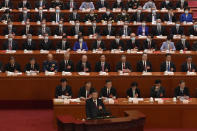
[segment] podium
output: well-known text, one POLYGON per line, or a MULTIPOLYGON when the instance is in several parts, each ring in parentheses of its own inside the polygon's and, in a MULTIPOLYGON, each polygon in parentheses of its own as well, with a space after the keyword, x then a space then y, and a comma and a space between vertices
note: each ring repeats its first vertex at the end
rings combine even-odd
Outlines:
POLYGON ((146 118, 145 115, 138 111, 134 110, 130 111, 126 111, 124 112, 125 116, 123 117, 116 118, 102 119, 88 120, 84 121, 82 120, 78 120, 73 117, 69 115, 59 116, 57 118, 58 131, 142 131, 144 130, 145 118, 146 118))

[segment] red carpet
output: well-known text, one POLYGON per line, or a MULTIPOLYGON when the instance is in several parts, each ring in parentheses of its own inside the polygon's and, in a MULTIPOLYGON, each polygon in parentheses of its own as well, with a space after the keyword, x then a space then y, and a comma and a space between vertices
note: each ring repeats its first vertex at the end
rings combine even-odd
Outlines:
MULTIPOLYGON (((53 110, 48 110, 44 109, 42 110, 0 110, 0 131, 56 131, 53 126, 53 110)), ((145 129, 145 131, 197 131, 197 129, 145 129)))

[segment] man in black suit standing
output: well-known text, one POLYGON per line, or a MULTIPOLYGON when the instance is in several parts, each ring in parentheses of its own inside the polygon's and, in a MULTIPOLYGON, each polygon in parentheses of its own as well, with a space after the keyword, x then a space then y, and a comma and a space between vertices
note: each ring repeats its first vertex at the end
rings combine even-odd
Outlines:
POLYGON ((167 13, 165 13, 164 16, 164 22, 176 22, 176 18, 175 14, 174 14, 172 9, 171 9, 167 11, 169 12, 167 13))
POLYGON ((144 14, 142 12, 142 8, 138 8, 136 13, 133 14, 131 20, 131 21, 135 22, 133 21, 138 22, 142 22, 144 19, 144 14))
POLYGON ((148 57, 147 54, 144 53, 142 56, 142 60, 137 63, 137 71, 140 72, 152 72, 152 64, 148 61, 148 57))
POLYGON ((180 98, 183 97, 187 99, 188 99, 190 95, 189 94, 189 88, 185 86, 185 81, 181 80, 178 87, 175 88, 174 93, 174 97, 180 98))
POLYGON ((102 38, 99 34, 97 37, 97 38, 92 45, 92 50, 102 50, 100 51, 105 50, 106 50, 104 42, 103 43, 102 38))
POLYGON ((117 33, 115 37, 115 40, 112 41, 110 46, 110 50, 116 49, 120 50, 124 50, 124 44, 123 40, 120 40, 120 35, 117 33))
POLYGON ((188 56, 186 62, 183 63, 181 67, 181 71, 184 72, 196 72, 196 66, 192 61, 192 56, 188 56))
POLYGON ((151 50, 157 50, 156 42, 153 40, 153 36, 154 35, 150 34, 148 35, 146 40, 144 40, 143 47, 144 50, 148 50, 146 49, 151 50))
POLYGON ((118 72, 122 71, 124 73, 128 73, 132 71, 132 68, 130 63, 126 60, 126 56, 124 55, 121 56, 121 61, 117 63, 116 67, 116 71, 118 72))
POLYGON ((155 98, 164 98, 165 96, 165 88, 161 86, 161 80, 155 80, 155 85, 151 88, 150 97, 155 98))
POLYGON ((171 60, 171 55, 170 54, 166 54, 166 58, 165 62, 162 63, 160 67, 160 71, 163 72, 167 71, 170 72, 176 72, 176 68, 174 64, 171 60))
POLYGON ((65 54, 64 55, 64 60, 61 61, 59 65, 59 71, 62 72, 62 71, 69 72, 73 72, 74 70, 74 64, 70 59, 70 55, 71 54, 67 53, 65 54))
POLYGON ((197 21, 196 23, 195 21, 193 26, 189 28, 189 35, 197 36, 197 21))
POLYGON ((26 0, 22 0, 20 3, 19 1, 18 8, 24 8, 31 9, 31 7, 30 3, 26 0))
POLYGON ((41 40, 40 45, 40 50, 52 50, 52 44, 50 39, 49 41, 48 34, 44 34, 44 38, 45 39, 41 40))
POLYGON ((100 61, 96 63, 95 68, 95 72, 110 72, 110 65, 107 61, 106 63, 106 59, 105 55, 101 55, 100 57, 100 61))
POLYGON ((161 25, 162 23, 161 19, 157 19, 157 21, 156 26, 153 26, 152 29, 152 34, 155 36, 162 36, 160 35, 165 36, 166 36, 166 32, 165 27, 161 25))
POLYGON ((80 16, 77 12, 77 9, 74 8, 72 12, 69 16, 69 21, 80 21, 80 16))
POLYGON ((86 115, 87 119, 95 119, 99 117, 103 117, 108 115, 110 114, 106 112, 106 109, 104 105, 102 100, 98 98, 98 94, 95 90, 92 94, 92 98, 86 100, 86 115))
POLYGON ((52 34, 59 36, 65 35, 66 33, 66 27, 64 26, 64 22, 62 18, 59 22, 58 26, 56 27, 54 33, 52 34))
POLYGON ((136 50, 140 50, 140 44, 139 40, 136 40, 136 36, 135 33, 131 33, 130 37, 131 35, 131 39, 127 41, 126 50, 130 50, 131 49, 136 50))
POLYGON ((97 24, 96 20, 93 20, 92 25, 93 26, 89 26, 88 29, 88 35, 93 35, 100 34, 100 29, 97 25, 97 24))
POLYGON ((26 64, 25 68, 25 72, 28 71, 34 71, 39 73, 40 72, 40 68, 38 64, 36 63, 36 59, 32 57, 29 62, 29 63, 26 64))
POLYGON ((115 29, 116 28, 112 27, 112 21, 110 19, 110 22, 109 20, 106 28, 104 28, 103 33, 104 36, 114 36, 115 34, 115 29))
POLYGON ((9 62, 6 64, 4 70, 5 68, 5 72, 20 72, 21 71, 20 66, 15 60, 16 59, 12 56, 11 58, 10 56, 9 62))
POLYGON ((186 51, 191 49, 190 46, 189 42, 187 41, 185 35, 183 35, 181 36, 181 40, 179 40, 176 44, 176 50, 180 50, 178 51, 182 50, 186 51))
POLYGON ((58 85, 56 88, 55 94, 55 98, 61 99, 65 97, 70 98, 72 97, 72 88, 68 85, 68 81, 67 80, 63 78, 63 79, 60 80, 61 84, 62 85, 58 85))
POLYGON ((174 35, 183 35, 184 33, 184 27, 180 26, 180 21, 177 21, 175 27, 174 25, 171 29, 171 34, 174 35))
POLYGON ((36 50, 36 45, 34 41, 32 41, 32 35, 30 34, 27 35, 27 40, 24 42, 22 48, 23 46, 23 50, 36 50))
POLYGON ((87 55, 83 55, 81 60, 77 63, 76 67, 76 71, 79 72, 91 72, 91 66, 89 62, 88 61, 87 55))
POLYGON ((138 83, 137 82, 133 82, 132 84, 131 82, 130 88, 127 90, 126 95, 127 93, 127 98, 131 98, 129 97, 134 98, 140 98, 141 97, 140 94, 140 89, 138 87, 138 83))
POLYGON ((85 85, 84 86, 80 88, 78 96, 81 100, 84 100, 92 98, 92 93, 96 90, 92 87, 92 83, 89 81, 85 82, 85 85))
POLYGON ((71 49, 70 44, 67 40, 67 36, 62 36, 62 40, 61 41, 57 43, 56 48, 58 50, 65 50, 70 51, 71 49))
POLYGON ((116 99, 117 98, 117 94, 116 90, 112 85, 112 81, 110 80, 106 80, 106 82, 105 86, 101 89, 100 93, 100 97, 103 99, 110 98, 116 99))
POLYGON ((3 50, 17 50, 18 49, 18 45, 14 39, 13 41, 13 35, 11 34, 8 35, 8 39, 3 45, 3 50))
POLYGON ((108 2, 104 0, 99 0, 96 4, 96 9, 99 10, 101 8, 108 8, 109 6, 108 7, 108 2))

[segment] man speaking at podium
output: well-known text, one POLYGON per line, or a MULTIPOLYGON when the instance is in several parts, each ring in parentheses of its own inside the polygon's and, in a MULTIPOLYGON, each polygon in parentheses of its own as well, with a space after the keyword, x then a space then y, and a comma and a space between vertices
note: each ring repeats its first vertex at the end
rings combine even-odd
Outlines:
POLYGON ((98 98, 98 94, 95 90, 92 94, 92 98, 88 99, 87 98, 86 105, 86 113, 87 119, 93 119, 104 118, 104 117, 109 115, 109 113, 107 113, 104 105, 102 101, 103 100, 98 98))

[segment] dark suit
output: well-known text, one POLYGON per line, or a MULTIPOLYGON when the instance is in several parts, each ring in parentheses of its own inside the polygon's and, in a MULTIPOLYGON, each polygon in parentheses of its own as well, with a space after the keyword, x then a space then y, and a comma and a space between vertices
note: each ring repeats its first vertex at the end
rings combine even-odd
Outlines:
POLYGON ((131 21, 142 22, 144 19, 144 14, 142 13, 141 12, 139 16, 138 17, 138 13, 134 13, 132 16, 131 21))
POLYGON ((108 16, 105 12, 102 16, 101 20, 107 21, 112 20, 114 20, 114 16, 111 12, 108 16))
POLYGON ((63 90, 61 85, 60 85, 56 87, 55 96, 57 98, 59 97, 57 96, 62 96, 63 95, 68 96, 72 96, 72 88, 71 87, 67 85, 65 89, 63 90), (69 93, 68 94, 68 95, 65 94, 69 93))
MULTIPOLYGON (((84 67, 81 60, 77 63, 76 67, 76 71, 79 72, 84 72, 84 67)), ((86 68, 88 68, 88 71, 86 72, 91 72, 91 66, 89 62, 86 62, 86 68)))
POLYGON ((20 2, 18 5, 18 8, 24 8, 31 9, 31 6, 29 2, 26 2, 25 6, 23 3, 24 2, 20 2))
POLYGON ((143 44, 143 48, 144 50, 147 49, 153 49, 157 50, 156 43, 154 40, 151 40, 151 45, 149 45, 147 40, 145 40, 143 44))
MULTIPOLYGON (((189 68, 187 62, 184 62, 181 66, 181 72, 185 72, 189 71, 189 68)), ((191 67, 190 71, 191 73, 194 69, 196 72, 196 65, 193 63, 191 63, 191 66, 190 69, 191 67)))
POLYGON ((110 94, 107 94, 107 87, 103 87, 100 92, 100 97, 105 97, 110 98, 110 96, 113 96, 117 98, 117 93, 115 88, 111 87, 110 92, 110 94))
POLYGON ((44 0, 43 1, 41 5, 40 0, 39 0, 35 2, 35 8, 44 7, 46 7, 43 9, 48 9, 49 7, 46 1, 44 0))
POLYGON ((197 30, 194 29, 194 27, 190 27, 189 29, 189 33, 187 34, 197 36, 197 30))
MULTIPOLYGON (((75 29, 75 26, 73 26, 70 31, 70 34, 71 36, 78 35, 75 29)), ((83 27, 80 26, 79 28, 79 32, 81 32, 83 36, 83 27)))
POLYGON ((133 49, 137 47, 138 50, 140 50, 140 42, 138 40, 132 41, 133 40, 129 40, 127 41, 126 50, 131 49, 133 49))
POLYGON ((26 35, 30 34, 34 35, 33 28, 34 27, 29 27, 29 30, 27 32, 26 27, 24 27, 21 32, 21 35, 26 35))
POLYGON ((152 33, 154 36, 158 36, 161 35, 166 36, 166 32, 165 27, 161 26, 161 29, 159 33, 159 31, 157 27, 158 26, 154 26, 153 28, 152 26, 152 33))
MULTIPOLYGON (((177 42, 176 45, 176 50, 184 50, 184 45, 183 45, 181 40, 177 42)), ((189 50, 191 49, 190 46, 189 42, 186 40, 185 43, 185 49, 186 47, 188 51, 189 50)))
MULTIPOLYGON (((121 61, 117 63, 116 66, 116 71, 122 70, 123 66, 122 68, 122 62, 121 61)), ((132 71, 132 68, 130 63, 129 62, 125 62, 125 69, 130 69, 128 70, 132 71)))
POLYGON ((69 2, 68 1, 65 5, 65 9, 69 10, 70 8, 77 9, 77 7, 78 7, 76 2, 73 2, 73 7, 71 7, 71 3, 69 2))
POLYGON ((76 14, 76 18, 72 12, 69 16, 69 21, 77 21, 77 20, 81 21, 80 16, 79 14, 76 14))
MULTIPOLYGON (((163 72, 165 72, 167 69, 166 65, 166 61, 162 63, 160 67, 160 71, 163 72)), ((173 62, 170 62, 170 68, 173 68, 173 72, 176 72, 176 68, 173 62)))
POLYGON ((159 90, 160 91, 155 91, 155 88, 157 87, 154 86, 151 88, 150 97, 157 98, 161 98, 165 97, 165 91, 164 87, 161 86, 159 90))
POLYGON ((67 40, 65 44, 63 47, 63 42, 61 41, 57 43, 56 48, 57 49, 65 50, 70 49, 71 49, 70 44, 67 40))
POLYGON ((36 62, 32 67, 30 63, 28 63, 27 65, 26 63, 25 70, 24 69, 25 73, 27 71, 40 71, 40 68, 38 64, 36 62))
POLYGON ((27 13, 26 15, 26 19, 23 14, 24 13, 20 13, 19 15, 19 19, 20 23, 22 21, 27 21, 27 19, 30 19, 31 22, 31 17, 30 13, 27 13))
POLYGON ((181 1, 179 1, 177 2, 175 8, 176 6, 175 10, 177 8, 184 8, 184 9, 188 7, 188 2, 186 1, 184 1, 183 7, 181 5, 181 1))
POLYGON ((17 71, 21 71, 20 66, 18 63, 15 63, 13 67, 9 62, 7 65, 6 63, 4 70, 5 68, 5 71, 13 72, 17 70, 17 71))
POLYGON ((100 29, 97 25, 94 32, 93 31, 93 26, 89 26, 91 27, 88 27, 88 35, 99 34, 100 34, 100 29))
POLYGON ((31 41, 30 44, 27 40, 26 42, 24 42, 22 47, 24 51, 25 49, 28 50, 36 50, 36 45, 34 41, 31 41))
POLYGON ((97 40, 93 42, 95 43, 92 44, 92 50, 102 48, 100 49, 106 50, 106 49, 105 45, 103 41, 101 41, 101 42, 98 46, 97 40))
POLYGON ((171 16, 171 20, 170 21, 170 17, 168 13, 165 13, 163 17, 164 21, 167 21, 176 22, 176 17, 174 13, 174 16, 171 16))
POLYGON ((92 92, 96 91, 95 90, 92 86, 90 89, 88 93, 87 91, 87 97, 86 94, 86 87, 84 86, 80 88, 78 95, 79 99, 81 97, 88 98, 90 94, 91 96, 92 92))
POLYGON ((189 88, 185 87, 183 91, 180 90, 180 86, 179 86, 175 88, 174 93, 174 97, 181 96, 190 96, 189 93, 189 88))
MULTIPOLYGON (((50 18, 50 21, 56 21, 56 13, 52 13, 50 16, 51 20, 50 18)), ((64 19, 64 14, 60 12, 59 15, 59 21, 62 19, 64 19)))
POLYGON ((60 27, 56 27, 54 32, 53 35, 61 36, 65 33, 67 33, 65 25, 64 28, 63 26, 61 31, 60 27))
POLYGON ((47 61, 49 60, 43 62, 43 69, 44 73, 46 71, 54 72, 55 70, 57 72, 58 71, 58 67, 57 62, 53 60, 51 61, 47 61))
MULTIPOLYGON (((102 69, 101 61, 100 61, 96 63, 95 66, 95 72, 99 72, 103 70, 102 69)), ((107 68, 108 72, 110 72, 110 64, 106 62, 105 61, 104 68, 104 72, 107 68)))
POLYGON ((54 7, 59 6, 62 11, 64 9, 64 5, 63 2, 59 1, 60 2, 52 1, 51 4, 51 8, 56 8, 54 7))
POLYGON ((103 6, 100 0, 96 3, 96 9, 98 10, 100 8, 104 8, 102 7, 108 8, 109 7, 107 2, 105 1, 104 0, 104 4, 103 6))
POLYGON ((87 100, 86 101, 86 117, 90 119, 96 119, 96 118, 105 116, 107 113, 104 105, 101 99, 97 99, 97 107, 92 98, 87 100), (100 111, 99 108, 101 105, 102 109, 100 111))
MULTIPOLYGON (((127 27, 127 32, 126 36, 130 36, 131 32, 132 32, 131 29, 132 28, 127 27)), ((126 29, 124 33, 124 28, 123 26, 120 30, 120 35, 124 35, 124 34, 126 31, 126 29)))
POLYGON ((91 22, 95 20, 98 22, 100 20, 96 17, 98 17, 97 14, 94 14, 92 17, 90 14, 86 14, 85 17, 84 22, 88 21, 92 21, 91 22))
POLYGON ((124 6, 123 2, 119 2, 121 3, 119 4, 116 2, 114 2, 112 8, 124 8, 124 6))
MULTIPOLYGON (((131 97, 132 98, 136 96, 133 96, 133 92, 132 88, 129 88, 126 92, 127 96, 131 97)), ((137 88, 135 90, 135 94, 138 98, 142 97, 140 95, 140 90, 141 89, 137 88)))
POLYGON ((174 35, 179 35, 177 34, 182 35, 184 34, 184 27, 179 27, 178 31, 176 27, 177 26, 173 26, 172 28, 171 26, 171 34, 174 35))
POLYGON ((2 73, 3 69, 3 65, 1 61, 0 63, 0 70, 2 73))
POLYGON ((1 20, 0 21, 12 21, 12 17, 9 13, 8 17, 6 14, 4 14, 1 16, 1 20))
MULTIPOLYGON (((137 66, 137 72, 142 72, 146 70, 145 68, 145 64, 144 66, 142 59, 141 61, 138 61, 137 66)), ((148 61, 146 61, 146 67, 150 67, 150 69, 147 69, 147 72, 152 72, 152 64, 148 61)))
POLYGON ((168 5, 164 0, 161 4, 161 9, 164 8, 169 9, 167 10, 172 9, 173 9, 173 5, 171 1, 169 1, 168 5))
POLYGON ((8 27, 5 27, 3 31, 3 35, 7 35, 11 33, 12 34, 16 34, 16 28, 14 27, 12 27, 12 29, 10 33, 9 32, 8 27))
POLYGON ((118 14, 117 17, 116 21, 124 21, 122 22, 128 21, 129 23, 130 19, 130 17, 127 13, 126 15, 118 14))
POLYGON ((45 29, 45 33, 42 31, 42 28, 39 28, 38 31, 38 35, 43 35, 46 33, 50 36, 51 35, 51 31, 49 27, 46 27, 45 29))
POLYGON ((40 49, 45 50, 52 50, 52 44, 50 40, 47 41, 49 42, 45 42, 43 39, 40 43, 40 49))
POLYGON ((121 40, 120 39, 118 44, 116 41, 117 40, 113 40, 110 47, 110 50, 115 49, 119 49, 120 46, 122 51, 123 49, 124 51, 124 42, 121 40))
POLYGON ((62 60, 59 65, 59 71, 62 72, 62 71, 69 72, 73 72, 74 70, 74 63, 70 60, 69 59, 67 63, 65 63, 65 60, 62 60), (70 66, 70 69, 67 67, 70 66))
MULTIPOLYGON (((12 40, 12 43, 11 50, 17 50, 18 49, 18 45, 15 40, 12 40)), ((8 50, 9 48, 9 42, 7 40, 3 45, 3 50, 8 50)))
MULTIPOLYGON (((148 14, 146 21, 148 22, 152 22, 152 13, 150 14, 148 14)), ((155 17, 156 21, 158 19, 160 19, 160 15, 158 14, 156 14, 156 19, 155 17)))
POLYGON ((103 34, 105 36, 109 35, 110 36, 114 36, 115 34, 115 28, 113 27, 111 27, 111 31, 110 32, 107 26, 105 29, 104 27, 103 34))
POLYGON ((39 21, 43 21, 41 20, 46 19, 47 22, 48 19, 45 13, 43 11, 42 15, 42 17, 40 13, 36 13, 35 16, 35 20, 36 22, 39 21))
POLYGON ((140 6, 140 2, 138 1, 131 1, 133 0, 129 1, 126 5, 126 9, 132 8, 130 9, 136 9, 140 6))
POLYGON ((11 10, 13 7, 13 3, 10 1, 9 1, 7 6, 5 4, 5 0, 3 0, 1 3, 1 8, 6 7, 9 7, 11 10))

